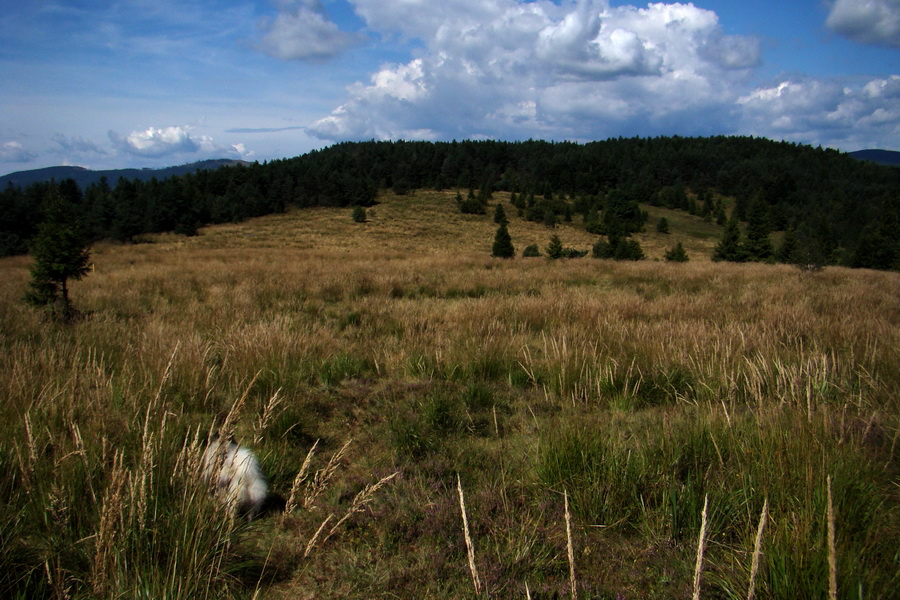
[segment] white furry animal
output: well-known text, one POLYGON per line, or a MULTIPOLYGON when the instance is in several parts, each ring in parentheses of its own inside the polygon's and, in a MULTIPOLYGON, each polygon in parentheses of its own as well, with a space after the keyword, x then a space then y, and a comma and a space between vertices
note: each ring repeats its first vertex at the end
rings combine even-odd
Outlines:
POLYGON ((268 496, 268 488, 256 458, 253 452, 232 442, 224 442, 218 439, 211 442, 203 455, 204 479, 208 482, 215 482, 216 489, 235 513, 251 519, 259 515, 268 496))

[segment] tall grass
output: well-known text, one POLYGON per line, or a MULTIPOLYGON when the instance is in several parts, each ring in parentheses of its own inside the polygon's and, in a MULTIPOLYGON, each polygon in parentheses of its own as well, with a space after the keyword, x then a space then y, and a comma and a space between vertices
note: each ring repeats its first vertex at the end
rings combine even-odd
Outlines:
MULTIPOLYGON (((890 598, 898 580, 900 443, 900 280, 896 274, 831 269, 810 276, 782 266, 712 264, 692 255, 690 264, 489 259, 493 225, 455 212, 439 193, 416 198, 387 198, 363 227, 354 229, 346 211, 323 209, 204 230, 197 238, 158 237, 152 245, 95 247, 95 272, 73 285, 72 296, 86 318, 65 326, 44 319, 20 301, 28 276, 26 258, 0 260, 0 594, 13 597, 417 597, 456 598, 473 594, 465 537, 460 524, 457 474, 465 485, 466 513, 483 595, 542 598, 565 595, 574 572, 580 598, 667 598, 691 595, 705 497, 708 501, 701 597, 745 598, 752 578, 757 598, 825 598, 833 569, 840 598, 890 598), (197 462, 209 432, 225 425, 255 450, 274 490, 289 499, 287 515, 250 523, 230 518, 199 478, 197 462)), ((546 229, 513 219, 513 241, 546 244, 546 229)), ((589 245, 590 235, 568 226, 560 234, 567 246, 589 245)))

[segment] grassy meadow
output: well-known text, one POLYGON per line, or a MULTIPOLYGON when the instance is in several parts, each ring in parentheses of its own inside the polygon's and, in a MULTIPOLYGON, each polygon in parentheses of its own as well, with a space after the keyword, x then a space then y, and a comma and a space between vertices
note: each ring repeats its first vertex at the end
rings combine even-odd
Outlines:
MULTIPOLYGON (((70 290, 83 319, 58 324, 22 303, 30 258, 0 259, 0 596, 14 598, 659 598, 896 598, 900 575, 900 273, 834 268, 811 274, 783 265, 711 263, 708 258, 722 228, 683 213, 654 208, 641 242, 648 261, 491 259, 494 225, 488 217, 458 215, 450 193, 425 192, 399 197, 387 193, 362 224, 352 222, 349 209, 311 209, 201 230, 197 237, 154 236, 134 245, 99 244, 93 250, 94 271, 70 290), (248 523, 228 516, 200 479, 200 456, 210 433, 221 429, 257 452, 272 489, 287 499, 287 512, 248 523), (679 240, 692 260, 679 265, 659 260, 679 240), (658 234, 652 225, 666 215, 672 234, 658 234)), ((506 205, 517 255, 531 242, 545 248, 552 231, 521 219, 506 205)), ((566 246, 588 250, 596 238, 574 224, 555 229, 566 246)))

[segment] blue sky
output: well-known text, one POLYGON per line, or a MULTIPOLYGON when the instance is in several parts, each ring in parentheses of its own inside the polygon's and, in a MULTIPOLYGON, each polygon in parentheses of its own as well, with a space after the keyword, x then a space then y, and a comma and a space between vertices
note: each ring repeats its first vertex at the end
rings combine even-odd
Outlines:
POLYGON ((97 168, 160 167, 220 156, 261 161, 293 156, 346 139, 544 139, 584 141, 634 135, 757 135, 853 151, 864 148, 900 149, 900 0, 701 1, 641 4, 599 0, 163 0, 0 0, 0 174, 60 164, 97 168))

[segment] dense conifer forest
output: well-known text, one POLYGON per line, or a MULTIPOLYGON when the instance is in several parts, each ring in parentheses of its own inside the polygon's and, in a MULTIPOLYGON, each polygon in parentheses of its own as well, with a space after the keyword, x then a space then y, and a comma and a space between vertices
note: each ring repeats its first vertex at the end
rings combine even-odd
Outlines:
POLYGON ((668 138, 619 138, 583 144, 536 141, 390 142, 346 142, 294 158, 220 169, 147 182, 125 179, 111 182, 104 179, 83 189, 71 180, 36 183, 22 189, 11 185, 0 193, 0 256, 25 253, 38 228, 48 196, 58 196, 68 203, 90 239, 134 240, 139 234, 167 231, 193 235, 201 225, 230 222, 283 211, 289 206, 368 206, 374 204, 379 190, 388 189, 399 195, 421 188, 478 190, 478 200, 487 201, 493 191, 509 191, 522 217, 536 221, 575 217, 597 235, 625 236, 648 225, 640 203, 688 211, 726 226, 729 220, 742 222, 748 239, 732 254, 726 247, 718 258, 726 260, 780 260, 884 269, 900 269, 900 169, 856 160, 838 151, 750 137, 668 138), (784 247, 774 248, 768 234, 783 230, 784 247))

